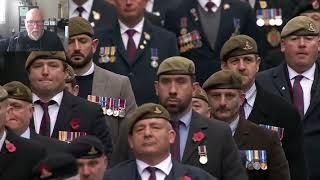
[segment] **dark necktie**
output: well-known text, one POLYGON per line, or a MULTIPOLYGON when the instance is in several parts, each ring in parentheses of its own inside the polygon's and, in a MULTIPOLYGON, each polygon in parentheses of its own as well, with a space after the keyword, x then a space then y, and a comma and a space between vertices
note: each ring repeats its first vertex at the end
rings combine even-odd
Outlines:
POLYGON ((296 75, 298 76, 294 77, 295 81, 294 81, 292 90, 293 98, 293 102, 294 104, 297 108, 301 117, 301 119, 303 119, 304 113, 304 105, 303 90, 301 86, 300 81, 302 80, 303 76, 304 75, 296 75))
POLYGON ((147 180, 156 180, 156 174, 155 173, 157 169, 156 167, 150 167, 150 166, 146 168, 147 170, 150 174, 149 179, 147 180))
POLYGON ((245 98, 243 103, 240 107, 239 111, 239 115, 240 119, 246 119, 244 107, 247 102, 247 99, 245 98))
POLYGON ((173 128, 176 133, 176 137, 174 142, 171 146, 171 150, 172 158, 175 160, 180 161, 180 142, 179 127, 180 121, 172 121, 172 123, 171 123, 173 128))
POLYGON ((128 36, 127 51, 127 55, 130 63, 131 63, 135 60, 136 54, 136 48, 135 41, 134 43, 133 37, 136 32, 134 29, 130 29, 126 31, 126 32, 128 36))
POLYGON ((208 12, 213 13, 214 11, 213 12, 213 7, 215 7, 215 3, 214 3, 210 1, 208 2, 207 2, 205 6, 208 10, 208 12))
POLYGON ((40 105, 42 107, 43 111, 43 115, 40 126, 39 134, 45 136, 50 137, 50 118, 49 114, 48 109, 49 106, 55 104, 55 101, 51 100, 50 101, 46 103, 42 102, 39 100, 35 102, 40 105))
POLYGON ((79 15, 78 16, 82 17, 82 13, 85 9, 81 6, 79 6, 75 9, 79 12, 79 15))

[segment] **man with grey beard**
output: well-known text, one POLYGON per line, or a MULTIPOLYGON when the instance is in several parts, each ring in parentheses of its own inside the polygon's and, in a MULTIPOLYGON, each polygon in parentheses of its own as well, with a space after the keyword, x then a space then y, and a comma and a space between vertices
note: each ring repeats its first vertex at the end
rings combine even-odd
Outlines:
POLYGON ((14 36, 10 38, 9 43, 7 50, 7 51, 11 52, 22 51, 47 50, 64 50, 61 40, 59 38, 56 33, 45 30, 44 29, 44 19, 42 15, 40 10, 38 8, 34 8, 29 10, 26 14, 25 25, 26 31, 21 32, 14 36))

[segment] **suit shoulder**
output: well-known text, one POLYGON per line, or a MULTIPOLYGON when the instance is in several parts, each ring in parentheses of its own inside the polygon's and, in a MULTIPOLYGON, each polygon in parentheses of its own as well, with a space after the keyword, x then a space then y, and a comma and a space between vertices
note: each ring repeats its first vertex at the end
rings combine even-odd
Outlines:
POLYGON ((192 179, 205 180, 216 180, 218 179, 214 177, 207 172, 197 167, 185 164, 180 164, 184 170, 185 169, 187 172, 187 174, 192 176, 192 179))
POLYGON ((119 74, 113 72, 102 68, 98 66, 96 66, 99 70, 98 72, 102 74, 103 74, 109 78, 111 78, 111 80, 118 80, 116 81, 122 80, 122 81, 130 79, 128 77, 123 75, 119 74))
POLYGON ((105 173, 105 177, 110 177, 108 178, 116 179, 117 176, 118 178, 122 176, 124 174, 119 172, 126 172, 128 173, 130 169, 132 170, 136 170, 132 168, 136 167, 135 164, 136 163, 135 160, 131 159, 132 160, 127 160, 120 163, 110 169, 108 169, 105 173))
POLYGON ((38 154, 38 153, 40 154, 45 152, 45 149, 41 146, 34 142, 27 139, 25 139, 16 135, 12 133, 9 133, 11 134, 7 137, 10 142, 11 140, 13 144, 17 146, 17 149, 19 149, 21 148, 20 152, 27 153, 38 154))
POLYGON ((158 34, 157 35, 157 36, 159 35, 162 39, 165 35, 167 37, 174 38, 176 37, 174 33, 170 31, 168 31, 168 30, 161 27, 160 27, 153 25, 152 26, 153 32, 158 34))
POLYGON ((262 139, 263 137, 264 141, 265 142, 271 143, 269 142, 276 139, 274 138, 277 138, 277 134, 274 132, 268 129, 261 127, 250 121, 246 121, 247 126, 249 126, 250 130, 250 132, 252 132, 256 138, 260 138, 262 139))

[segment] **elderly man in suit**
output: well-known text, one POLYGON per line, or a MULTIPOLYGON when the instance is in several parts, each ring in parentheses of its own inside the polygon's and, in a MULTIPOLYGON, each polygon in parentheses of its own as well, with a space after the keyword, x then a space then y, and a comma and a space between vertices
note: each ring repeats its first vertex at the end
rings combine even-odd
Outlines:
POLYGON ((244 100, 244 95, 242 92, 242 82, 240 74, 229 70, 223 70, 215 73, 206 80, 203 87, 208 94, 209 102, 212 108, 211 114, 214 119, 228 123, 232 131, 234 139, 237 144, 239 149, 245 151, 247 155, 246 158, 246 162, 245 166, 250 180, 290 180, 289 166, 282 148, 278 134, 257 125, 247 120, 243 117, 240 117, 240 107, 244 100), (251 155, 250 152, 254 152, 251 155))
POLYGON ((245 100, 241 108, 241 116, 257 124, 260 124, 272 126, 279 130, 284 129, 283 134, 281 136, 283 148, 290 166, 291 179, 294 180, 305 179, 306 177, 304 156, 303 153, 303 144, 302 125, 297 111, 293 106, 282 99, 266 91, 262 87, 264 82, 258 83, 256 81, 256 73, 258 72, 261 61, 258 53, 256 41, 251 37, 244 35, 236 35, 238 36, 231 37, 224 45, 221 51, 222 69, 225 70, 231 70, 240 74, 242 79, 243 90, 245 94, 245 100))
POLYGON ((125 180, 129 177, 133 180, 154 180, 158 179, 173 180, 179 179, 208 180, 214 180, 216 179, 206 172, 198 168, 187 165, 183 165, 175 161, 173 161, 170 152, 170 147, 175 141, 176 134, 170 123, 172 121, 167 110, 162 105, 151 103, 141 105, 137 110, 132 113, 128 120, 128 129, 127 133, 129 134, 128 139, 130 146, 136 156, 135 160, 129 160, 120 164, 106 172, 105 180, 125 180))
POLYGON ((317 153, 320 151, 320 146, 314 142, 320 141, 320 125, 319 120, 320 112, 319 108, 320 100, 320 85, 320 75, 318 58, 320 41, 319 34, 319 28, 315 22, 311 18, 304 16, 297 16, 289 21, 282 30, 281 35, 281 50, 285 56, 285 62, 278 66, 262 72, 257 75, 257 82, 261 84, 264 89, 276 95, 285 99, 292 104, 298 109, 303 124, 304 136, 304 148, 310 179, 320 179, 320 174, 318 170, 320 168, 319 164, 320 158, 317 153))
POLYGON ((101 43, 100 44, 99 52, 95 53, 100 58, 93 61, 99 61, 98 65, 113 72, 128 76, 131 82, 136 99, 137 104, 140 105, 147 102, 156 102, 157 98, 153 86, 157 70, 159 65, 164 59, 178 54, 178 52, 175 35, 162 28, 152 25, 145 15, 145 7, 148 0, 133 0, 131 1, 115 0, 115 7, 118 15, 112 27, 98 33, 97 36, 101 43))
POLYGON ((84 18, 78 17, 72 17, 69 22, 69 44, 67 48, 67 52, 68 62, 73 68, 75 70, 77 83, 80 87, 79 92, 79 96, 87 99, 89 95, 97 96, 100 98, 106 98, 114 102, 107 104, 100 103, 104 108, 113 109, 113 113, 110 114, 106 112, 104 113, 110 117, 108 122, 111 128, 114 143, 118 136, 119 128, 123 118, 129 112, 136 108, 135 96, 134 96, 129 78, 125 76, 113 73, 113 72, 103 69, 93 63, 93 55, 96 51, 99 41, 98 39, 93 38, 94 34, 93 28, 91 26, 84 18), (120 114, 115 114, 121 110, 124 113, 120 114), (111 105, 111 107, 105 107, 111 105))
POLYGON ((112 152, 112 144, 110 131, 107 125, 100 106, 96 104, 72 95, 68 92, 64 91, 65 87, 66 67, 66 57, 64 51, 33 51, 29 56, 24 67, 27 71, 31 86, 32 93, 32 101, 34 104, 34 108, 33 119, 30 125, 36 132, 42 135, 66 141, 71 141, 75 138, 82 135, 89 134, 96 136, 103 142, 107 154, 112 152))
MULTIPOLYGON (((219 179, 226 180, 242 180, 247 179, 244 169, 241 164, 239 152, 232 138, 230 129, 226 123, 218 121, 213 121, 204 117, 192 110, 192 95, 198 84, 195 80, 195 67, 193 61, 183 57, 177 56, 168 58, 161 63, 157 73, 157 80, 155 83, 155 88, 161 104, 169 111, 172 122, 177 135, 177 140, 172 148, 172 156, 183 163, 199 167, 203 169, 219 179)), ((117 160, 124 160, 128 155, 128 149, 124 145, 126 137, 120 137, 124 134, 121 132, 117 148, 119 148, 116 154, 117 160), (121 143, 122 147, 119 146, 121 143)))
POLYGON ((32 94, 30 89, 22 83, 17 81, 13 81, 4 85, 3 88, 7 91, 8 95, 8 102, 9 102, 7 111, 6 122, 6 127, 8 128, 18 135, 24 138, 29 139, 37 143, 45 148, 48 154, 51 153, 55 153, 59 151, 64 151, 66 147, 66 143, 54 139, 39 135, 39 134, 35 133, 34 129, 29 128, 30 121, 32 117, 33 111, 34 111, 32 103, 32 94))
POLYGON ((0 85, 0 179, 21 180, 21 179, 32 180, 32 169, 45 155, 45 150, 36 144, 32 142, 20 137, 5 127, 7 108, 9 103, 7 98, 8 94, 4 88, 0 85))

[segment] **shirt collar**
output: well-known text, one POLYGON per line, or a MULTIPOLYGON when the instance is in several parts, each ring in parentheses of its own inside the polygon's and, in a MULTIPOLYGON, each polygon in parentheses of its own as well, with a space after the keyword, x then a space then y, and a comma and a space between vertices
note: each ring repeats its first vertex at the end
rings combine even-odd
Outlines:
POLYGON ((5 140, 6 138, 6 131, 4 130, 3 134, 0 140, 0 152, 2 148, 5 140))
MULTIPOLYGON (((54 100, 58 105, 59 106, 60 106, 62 99, 63 95, 63 91, 61 91, 61 92, 57 94, 52 98, 49 100, 54 100)), ((33 105, 37 100, 41 100, 40 99, 36 94, 32 93, 32 95, 33 105)))
MULTIPOLYGON (((87 0, 82 6, 85 10, 85 11, 90 13, 93 5, 93 0, 87 0)), ((75 13, 76 10, 77 12, 76 8, 79 6, 76 4, 71 0, 69 0, 69 11, 72 11, 70 12, 75 13)))
POLYGON ((235 132, 239 122, 239 116, 237 116, 237 118, 228 125, 230 126, 232 133, 233 136, 235 132))
MULTIPOLYGON (((302 75, 306 78, 313 81, 314 80, 314 76, 316 67, 316 65, 314 62, 313 66, 306 71, 301 74, 302 75)), ((287 65, 289 76, 290 80, 291 80, 295 78, 295 76, 300 75, 299 73, 298 73, 290 67, 287 65)))
POLYGON ((30 139, 30 131, 29 126, 25 131, 25 132, 20 135, 22 137, 28 139, 30 139))
POLYGON ((190 125, 192 113, 192 110, 190 110, 190 111, 183 115, 179 120, 179 121, 183 123, 185 127, 189 127, 190 125))
POLYGON ((125 32, 129 29, 133 29, 138 33, 142 34, 144 21, 144 17, 137 25, 132 28, 130 28, 123 23, 119 20, 118 20, 120 28, 120 33, 122 34, 127 33, 125 32))
MULTIPOLYGON (((170 172, 172 167, 172 163, 171 154, 169 153, 168 157, 164 160, 162 161, 158 164, 152 167, 155 167, 160 170, 168 176, 170 172)), ((145 169, 146 171, 146 168, 150 166, 146 163, 138 159, 136 159, 137 167, 139 174, 142 174, 145 169)))
POLYGON ((81 75, 78 76, 86 76, 92 74, 94 71, 94 64, 91 60, 91 66, 88 71, 81 75))
POLYGON ((248 106, 249 104, 251 108, 252 106, 253 108, 255 100, 257 92, 255 82, 245 94, 245 96, 248 106))
MULTIPOLYGON (((207 0, 198 0, 198 2, 203 9, 207 10, 207 8, 205 6, 207 2, 210 2, 207 0)), ((217 7, 218 8, 219 8, 221 4, 221 0, 211 0, 217 7)))

